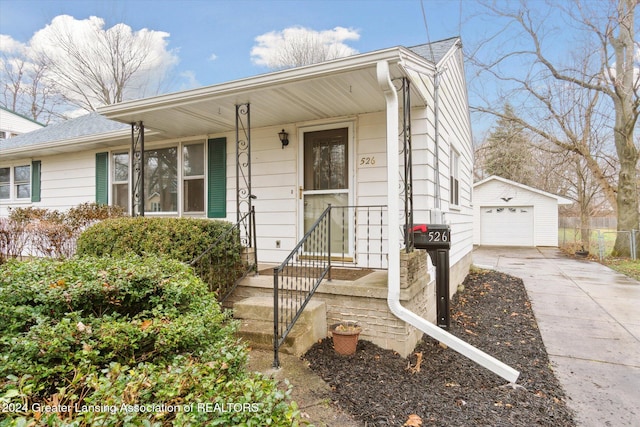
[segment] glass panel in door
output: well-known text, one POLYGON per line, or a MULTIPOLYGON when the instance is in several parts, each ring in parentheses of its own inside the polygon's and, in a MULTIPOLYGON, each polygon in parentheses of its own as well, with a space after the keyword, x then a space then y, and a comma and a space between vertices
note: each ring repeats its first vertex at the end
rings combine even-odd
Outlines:
MULTIPOLYGON (((304 232, 306 233, 330 203, 333 206, 349 206, 349 189, 348 128, 344 128, 309 132, 304 133, 304 163, 303 167, 304 183, 302 194, 304 209, 304 232)), ((331 233, 331 242, 332 254, 343 256, 351 253, 350 248, 350 221, 342 222, 342 210, 333 210, 332 214, 331 233)))

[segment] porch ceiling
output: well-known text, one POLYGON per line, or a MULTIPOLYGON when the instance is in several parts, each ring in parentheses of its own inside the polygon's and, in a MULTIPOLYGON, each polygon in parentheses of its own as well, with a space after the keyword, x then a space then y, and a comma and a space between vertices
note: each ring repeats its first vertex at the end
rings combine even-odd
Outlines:
MULTIPOLYGON (((278 72, 208 87, 103 107, 99 112, 110 119, 125 123, 142 121, 146 127, 170 139, 197 135, 222 133, 235 130, 235 105, 251 103, 251 127, 255 128, 351 115, 384 110, 385 106, 384 97, 377 83, 376 62, 381 59, 391 60, 391 71, 395 79, 406 75, 400 64, 400 53, 407 54, 402 47, 369 54, 278 72)), ((411 98, 414 105, 424 105, 424 100, 417 91, 411 98)))

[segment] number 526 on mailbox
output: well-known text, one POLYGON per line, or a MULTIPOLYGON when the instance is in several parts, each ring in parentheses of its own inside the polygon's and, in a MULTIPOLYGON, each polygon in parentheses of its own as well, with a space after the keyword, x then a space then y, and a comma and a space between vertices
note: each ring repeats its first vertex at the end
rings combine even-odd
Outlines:
POLYGON ((414 247, 418 249, 436 250, 439 249, 450 249, 451 243, 451 233, 450 226, 443 224, 414 224, 412 232, 413 232, 414 247))

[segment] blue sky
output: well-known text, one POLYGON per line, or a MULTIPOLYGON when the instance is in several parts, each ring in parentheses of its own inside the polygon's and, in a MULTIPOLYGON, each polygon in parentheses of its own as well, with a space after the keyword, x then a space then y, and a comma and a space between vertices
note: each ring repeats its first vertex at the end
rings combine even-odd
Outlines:
MULTIPOLYGON (((190 75, 193 81, 176 81, 174 90, 190 85, 209 85, 263 73, 269 70, 251 63, 250 52, 257 36, 272 31, 278 31, 297 25, 317 30, 327 30, 339 26, 354 29, 360 34, 360 39, 346 43, 360 52, 365 52, 400 45, 409 46, 460 35, 460 21, 473 12, 474 2, 469 0, 423 0, 427 19, 428 33, 425 27, 420 0, 199 0, 0 0, 0 33, 24 43, 28 42, 35 32, 45 27, 56 15, 67 14, 77 19, 85 19, 93 15, 105 19, 107 28, 121 21, 136 30, 144 28, 170 33, 168 49, 175 51, 180 61, 176 70, 177 74, 190 75)), ((469 35, 474 29, 465 28, 463 36, 469 35)))

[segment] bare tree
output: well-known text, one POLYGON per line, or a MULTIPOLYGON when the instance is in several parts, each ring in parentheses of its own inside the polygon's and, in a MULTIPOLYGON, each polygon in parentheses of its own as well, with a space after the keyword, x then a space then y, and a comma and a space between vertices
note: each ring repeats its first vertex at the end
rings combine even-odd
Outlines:
POLYGON ((289 43, 283 45, 276 59, 270 66, 272 68, 290 68, 313 64, 342 57, 347 56, 348 52, 344 49, 336 48, 323 42, 323 40, 316 34, 308 33, 300 36, 300 38, 290 40, 289 43))
POLYGON ((2 88, 2 97, 0 104, 9 109, 44 124, 48 124, 53 118, 60 115, 59 107, 62 101, 52 81, 45 77, 47 67, 44 63, 30 61, 24 54, 16 53, 9 55, 5 53, 0 59, 0 80, 2 88))
POLYGON ((88 111, 93 111, 99 106, 121 102, 125 99, 126 91, 130 85, 135 84, 135 79, 142 71, 148 71, 148 65, 152 60, 151 55, 153 54, 151 32, 145 32, 134 35, 128 26, 120 24, 103 31, 99 21, 91 21, 88 40, 79 38, 77 33, 68 26, 59 25, 51 28, 48 35, 50 38, 49 43, 55 45, 57 49, 39 49, 37 53, 41 62, 48 64, 48 77, 58 83, 60 91, 68 102, 88 111))
MULTIPOLYGON (((638 176, 637 171, 639 152, 634 136, 640 105, 637 65, 634 61, 634 53, 638 46, 634 17, 638 4, 638 0, 618 0, 609 2, 581 3, 577 0, 569 7, 548 3, 547 16, 537 17, 523 0, 515 10, 510 10, 507 4, 497 7, 494 3, 485 5, 493 16, 505 19, 506 24, 495 37, 479 49, 490 49, 491 42, 508 35, 509 51, 496 49, 494 58, 480 63, 478 51, 473 54, 478 73, 491 76, 512 90, 509 99, 521 99, 527 115, 519 115, 518 123, 527 129, 559 147, 582 157, 585 165, 602 189, 607 198, 616 209, 618 217, 618 231, 639 229, 638 194, 638 176), (611 140, 615 149, 618 174, 614 180, 609 179, 599 160, 600 153, 593 151, 590 119, 609 116, 606 109, 614 112, 609 124, 611 140), (572 44, 565 55, 553 58, 557 43, 550 43, 546 36, 562 37, 544 25, 562 19, 568 31, 578 31, 587 45, 572 44), (578 127, 576 118, 578 111, 585 115, 578 127), (518 38, 508 31, 518 28, 518 38), (565 92, 571 92, 571 97, 564 96, 565 92)), ((618 233, 614 253, 618 255, 629 255, 628 233, 618 233)), ((493 108, 491 101, 483 105, 476 106, 476 110, 504 117, 504 113, 493 108)))
POLYGON ((358 51, 344 44, 345 40, 356 39, 360 36, 354 31, 346 28, 338 27, 331 30, 316 31, 298 26, 287 28, 280 32, 272 32, 261 35, 256 38, 258 44, 252 48, 251 54, 254 62, 259 65, 263 65, 274 70, 284 69, 313 64, 351 55, 358 51))
POLYGON ((72 16, 62 15, 54 18, 50 24, 35 33, 27 46, 3 35, 5 48, 0 59, 1 65, 3 97, 0 101, 9 108, 43 122, 42 117, 62 116, 68 113, 76 113, 77 109, 92 111, 101 106, 136 98, 160 91, 177 59, 166 47, 167 33, 143 29, 135 32, 126 24, 118 24, 110 28, 104 28, 104 20, 94 17, 84 20, 75 20, 72 16))

